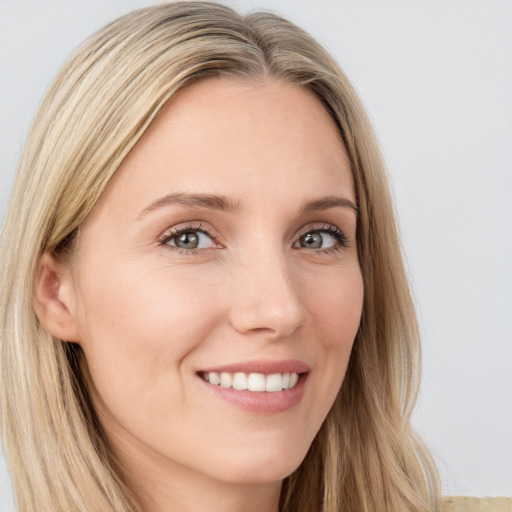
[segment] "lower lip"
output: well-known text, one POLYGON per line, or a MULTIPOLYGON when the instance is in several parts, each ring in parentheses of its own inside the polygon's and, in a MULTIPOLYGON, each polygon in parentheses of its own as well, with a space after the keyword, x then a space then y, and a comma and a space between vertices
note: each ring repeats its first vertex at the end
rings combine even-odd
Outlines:
POLYGON ((236 390, 233 388, 223 388, 220 386, 211 384, 198 377, 207 388, 219 398, 245 411, 260 414, 273 414, 286 411, 298 405, 304 394, 308 374, 300 374, 298 382, 293 388, 276 392, 254 392, 246 390, 236 390))

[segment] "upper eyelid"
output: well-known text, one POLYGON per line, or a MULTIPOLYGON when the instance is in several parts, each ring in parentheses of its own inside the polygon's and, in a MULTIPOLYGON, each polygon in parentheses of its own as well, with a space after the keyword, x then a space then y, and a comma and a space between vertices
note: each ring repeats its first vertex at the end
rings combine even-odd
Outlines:
POLYGON ((312 231, 323 231, 330 232, 341 235, 345 240, 349 240, 345 230, 333 224, 327 223, 321 223, 321 225, 310 226, 306 226, 299 231, 298 238, 312 231))
POLYGON ((189 223, 182 223, 184 224, 167 228, 162 234, 161 236, 164 237, 168 235, 189 231, 198 231, 202 232, 211 236, 216 236, 212 233, 212 229, 209 225, 205 225, 203 221, 197 221, 197 225, 195 222, 189 223))

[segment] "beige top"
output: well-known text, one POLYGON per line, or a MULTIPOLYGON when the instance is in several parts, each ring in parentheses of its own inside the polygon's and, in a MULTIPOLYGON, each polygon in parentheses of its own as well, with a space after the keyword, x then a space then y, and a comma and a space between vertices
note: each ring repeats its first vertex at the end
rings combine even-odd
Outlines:
POLYGON ((474 498, 476 497, 443 497, 444 508, 444 512, 512 512, 512 498, 498 497, 474 498))

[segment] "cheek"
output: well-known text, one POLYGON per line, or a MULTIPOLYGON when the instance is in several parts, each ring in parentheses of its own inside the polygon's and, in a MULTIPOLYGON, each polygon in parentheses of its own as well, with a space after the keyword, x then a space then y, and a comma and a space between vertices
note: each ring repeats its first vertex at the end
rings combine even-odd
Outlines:
POLYGON ((316 327, 322 334, 320 341, 325 350, 344 353, 351 348, 354 339, 358 330, 361 317, 363 300, 363 282, 361 273, 358 266, 339 270, 330 276, 325 276, 323 280, 318 279, 315 285, 307 288, 307 296, 308 308, 314 320, 316 327))
POLYGON ((363 300, 363 281, 359 267, 351 269, 347 269, 336 279, 329 280, 322 289, 317 289, 315 294, 310 299, 315 308, 316 327, 320 333, 318 341, 321 345, 324 360, 326 393, 330 396, 330 401, 333 402, 342 384, 348 364, 354 341, 360 324, 363 300))
POLYGON ((123 271, 117 269, 103 275, 83 276, 81 281, 89 285, 83 286, 80 298, 80 325, 82 336, 82 344, 91 376, 95 387, 104 400, 113 403, 123 403, 127 396, 151 403, 154 399, 152 390, 159 389, 166 393, 180 386, 179 374, 187 368, 187 355, 191 352, 209 336, 216 321, 217 312, 212 305, 216 303, 211 287, 198 286, 196 281, 174 272, 172 279, 166 279, 167 273, 161 269, 143 273, 138 269, 128 267, 123 271))
POLYGON ((307 294, 308 307, 312 320, 311 331, 315 341, 315 355, 316 367, 321 371, 312 373, 311 377, 316 391, 316 397, 313 403, 310 419, 315 418, 315 423, 311 424, 311 434, 315 435, 328 413, 342 385, 348 364, 355 337, 359 328, 363 301, 363 281, 359 267, 354 265, 352 268, 338 269, 329 276, 325 275, 323 279, 317 279, 314 286, 309 286, 307 294))
POLYGON ((107 338, 112 346, 122 345, 124 349, 129 349, 132 344, 134 349, 145 348, 149 350, 153 345, 161 345, 175 352, 186 351, 190 343, 189 335, 208 331, 209 316, 214 314, 211 287, 185 274, 165 272, 164 268, 142 273, 139 268, 125 265, 125 269, 112 270, 104 275, 85 276, 80 280, 88 285, 81 287, 80 306, 80 326, 83 330, 84 343, 95 343, 95 338, 107 338))

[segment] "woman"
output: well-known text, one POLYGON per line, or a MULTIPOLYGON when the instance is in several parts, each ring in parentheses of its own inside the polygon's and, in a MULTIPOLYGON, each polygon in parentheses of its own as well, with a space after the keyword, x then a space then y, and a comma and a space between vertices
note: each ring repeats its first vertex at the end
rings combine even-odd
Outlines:
POLYGON ((188 510, 331 511, 440 510, 439 486, 432 460, 410 428, 410 415, 417 391, 419 348, 414 313, 406 281, 381 158, 365 113, 342 71, 316 42, 289 22, 268 13, 241 17, 225 6, 201 2, 187 2, 142 9, 113 22, 84 43, 61 70, 40 107, 22 157, 5 222, 2 241, 2 298, 1 350, 3 436, 18 508, 22 511, 141 511, 188 510))

